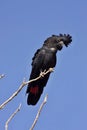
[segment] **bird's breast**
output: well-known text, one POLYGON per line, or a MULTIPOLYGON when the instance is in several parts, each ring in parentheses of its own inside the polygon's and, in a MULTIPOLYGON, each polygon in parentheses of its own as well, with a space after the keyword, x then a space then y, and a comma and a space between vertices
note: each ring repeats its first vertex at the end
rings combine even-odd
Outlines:
POLYGON ((56 54, 52 53, 46 53, 44 58, 43 67, 42 65, 43 69, 47 69, 55 67, 56 63, 56 54))

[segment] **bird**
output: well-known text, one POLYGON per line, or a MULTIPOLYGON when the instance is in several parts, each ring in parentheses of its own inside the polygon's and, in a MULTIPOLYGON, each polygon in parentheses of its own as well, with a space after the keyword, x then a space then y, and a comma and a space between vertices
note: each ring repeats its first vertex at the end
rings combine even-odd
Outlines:
MULTIPOLYGON (((54 68, 56 65, 57 60, 56 55, 57 51, 61 51, 64 45, 67 47, 68 47, 68 46, 72 41, 72 36, 69 34, 61 34, 57 35, 53 35, 47 38, 44 42, 41 48, 37 50, 32 59, 32 64, 31 62, 32 68, 29 80, 31 80, 37 78, 40 74, 41 72, 48 71, 50 67, 51 68, 54 68)), ((35 81, 29 83, 27 88, 26 93, 28 97, 27 98, 27 104, 30 105, 36 105, 40 98, 42 93, 43 93, 44 87, 45 87, 47 83, 51 72, 48 73, 44 76, 43 76, 39 79, 35 81)))

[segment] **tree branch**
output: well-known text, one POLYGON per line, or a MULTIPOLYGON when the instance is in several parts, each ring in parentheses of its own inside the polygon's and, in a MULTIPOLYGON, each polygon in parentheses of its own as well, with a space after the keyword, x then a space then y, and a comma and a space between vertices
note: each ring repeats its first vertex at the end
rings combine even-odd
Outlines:
POLYGON ((3 74, 1 74, 0 76, 0 80, 1 79, 6 76, 3 74))
POLYGON ((0 105, 0 109, 4 108, 8 102, 10 102, 14 97, 18 95, 18 94, 22 89, 22 88, 32 82, 37 80, 46 75, 50 72, 53 72, 53 68, 49 68, 48 71, 41 72, 39 76, 36 78, 26 82, 21 82, 23 83, 19 86, 18 90, 13 93, 12 96, 9 97, 5 102, 0 105))
POLYGON ((31 130, 33 130, 37 122, 40 115, 41 111, 43 107, 47 101, 48 95, 46 95, 42 103, 43 104, 41 104, 36 116, 34 121, 30 129, 31 130))
POLYGON ((18 112, 20 111, 21 105, 21 103, 19 106, 9 118, 6 122, 5 125, 5 130, 8 130, 8 125, 9 123, 12 119, 17 113, 18 112))

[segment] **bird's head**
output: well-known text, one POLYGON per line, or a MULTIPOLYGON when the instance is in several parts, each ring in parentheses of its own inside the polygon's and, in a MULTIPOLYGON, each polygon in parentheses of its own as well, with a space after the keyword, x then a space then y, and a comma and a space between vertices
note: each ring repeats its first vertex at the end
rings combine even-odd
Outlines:
POLYGON ((68 46, 72 41, 72 37, 68 34, 69 35, 63 34, 65 35, 61 34, 59 36, 57 35, 53 35, 44 41, 44 45, 45 45, 50 48, 55 48, 57 50, 61 50, 63 47, 64 44, 67 48, 68 46))

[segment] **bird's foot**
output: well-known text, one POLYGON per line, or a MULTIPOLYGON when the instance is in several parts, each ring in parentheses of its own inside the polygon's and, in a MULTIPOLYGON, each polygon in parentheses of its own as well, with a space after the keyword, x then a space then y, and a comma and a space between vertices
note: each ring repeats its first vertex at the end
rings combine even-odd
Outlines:
POLYGON ((40 75, 42 78, 43 78, 46 72, 46 68, 43 72, 41 70, 40 75))
POLYGON ((54 71, 54 68, 49 68, 48 70, 44 69, 46 70, 40 72, 40 75, 42 78, 47 74, 54 71))

